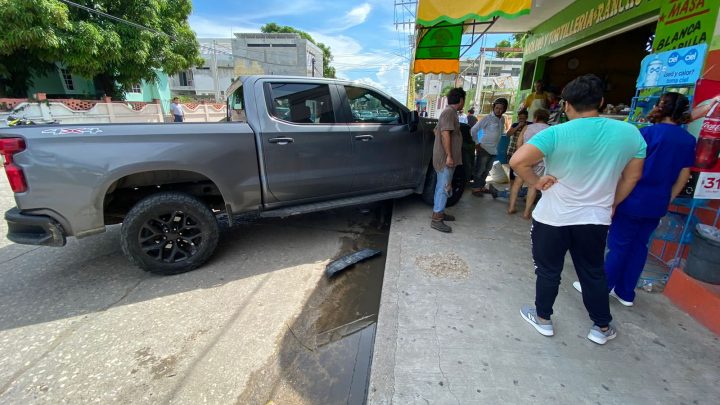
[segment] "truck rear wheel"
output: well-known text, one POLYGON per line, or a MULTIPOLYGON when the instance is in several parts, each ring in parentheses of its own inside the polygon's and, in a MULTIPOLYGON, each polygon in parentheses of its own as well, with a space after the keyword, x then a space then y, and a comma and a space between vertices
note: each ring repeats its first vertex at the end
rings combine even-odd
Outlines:
MULTIPOLYGON (((451 183, 453 194, 448 199, 446 206, 451 207, 458 203, 461 198, 468 180, 463 165, 461 165, 456 167, 451 183)), ((428 171, 422 195, 423 201, 430 206, 434 205, 434 194, 437 181, 437 174, 433 167, 431 166, 428 171)))
POLYGON ((148 272, 164 275, 180 274, 197 268, 207 261, 216 248, 219 236, 218 223, 213 213, 203 202, 188 194, 173 192, 164 192, 149 196, 140 201, 129 211, 123 222, 121 232, 121 243, 123 251, 133 264, 148 272))

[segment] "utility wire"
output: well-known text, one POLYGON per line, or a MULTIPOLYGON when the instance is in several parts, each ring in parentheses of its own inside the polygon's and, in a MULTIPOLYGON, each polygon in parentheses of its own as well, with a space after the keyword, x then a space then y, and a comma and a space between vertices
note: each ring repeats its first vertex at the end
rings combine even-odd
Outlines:
MULTIPOLYGON (((118 22, 146 31, 159 35, 167 37, 177 42, 177 37, 156 29, 106 13, 70 0, 59 0, 59 1, 76 8, 84 10, 90 13, 98 15, 109 19, 118 22)), ((355 66, 369 68, 376 66, 381 68, 384 67, 390 67, 393 65, 356 64, 338 62, 334 62, 333 65, 342 65, 337 68, 348 70, 357 70, 350 67, 355 66)), ((215 47, 199 44, 199 47, 203 49, 209 50, 217 54, 221 54, 239 59, 252 59, 233 54, 231 50, 227 51, 219 50, 215 47)), ((238 48, 249 51, 256 51, 258 50, 247 48, 238 48)), ((283 65, 281 64, 265 62, 272 65, 283 65)), ((366 69, 369 71, 376 71, 373 69, 366 69)), ((229 48, 223 47, 224 50, 229 48)), ((357 56, 355 55, 347 55, 350 56, 357 56)))

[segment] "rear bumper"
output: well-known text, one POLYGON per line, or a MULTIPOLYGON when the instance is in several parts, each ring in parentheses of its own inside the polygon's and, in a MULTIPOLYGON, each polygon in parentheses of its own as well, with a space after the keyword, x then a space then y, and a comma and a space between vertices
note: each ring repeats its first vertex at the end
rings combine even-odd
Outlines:
POLYGON ((47 216, 37 215, 30 215, 22 213, 18 208, 13 208, 5 213, 5 219, 8 225, 8 232, 7 237, 10 241, 21 244, 60 247, 66 245, 66 237, 62 228, 58 222, 47 216))

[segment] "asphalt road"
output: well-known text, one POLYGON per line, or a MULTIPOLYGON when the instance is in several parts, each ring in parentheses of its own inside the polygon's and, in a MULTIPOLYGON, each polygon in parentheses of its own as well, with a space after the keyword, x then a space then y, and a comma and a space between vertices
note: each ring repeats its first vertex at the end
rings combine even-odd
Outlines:
MULTIPOLYGON (((278 358, 289 336, 296 336, 291 327, 307 329, 308 325, 298 325, 298 319, 313 318, 305 309, 308 300, 322 301, 316 293, 326 263, 347 249, 349 241, 359 239, 369 224, 357 219, 357 208, 224 228, 216 254, 204 267, 189 273, 168 277, 151 275, 129 265, 119 247, 119 226, 110 227, 107 233, 81 240, 71 239, 64 249, 15 245, 5 239, 5 222, 0 222, 0 403, 210 403, 240 403, 245 398, 259 398, 256 386, 266 371, 283 366, 278 358)), ((285 380, 282 391, 299 402, 312 403, 309 393, 285 380)), ((14 200, 4 175, 0 181, 0 212, 14 206, 14 200)))

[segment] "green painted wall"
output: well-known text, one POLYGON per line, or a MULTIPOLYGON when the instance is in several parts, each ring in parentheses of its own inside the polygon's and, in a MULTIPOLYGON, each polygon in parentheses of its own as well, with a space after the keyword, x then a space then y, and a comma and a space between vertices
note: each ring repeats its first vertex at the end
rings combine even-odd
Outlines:
MULTIPOLYGON (((81 77, 82 76, 72 75, 73 78, 74 90, 66 90, 63 84, 62 77, 59 71, 55 71, 44 76, 33 79, 33 83, 28 92, 28 97, 40 92, 57 97, 65 95, 75 98, 93 99, 97 98, 96 91, 92 80, 81 77)), ((125 97, 127 101, 145 102, 151 102, 155 99, 160 99, 165 111, 169 111, 169 106, 171 99, 171 93, 169 85, 169 77, 163 71, 157 71, 158 79, 154 82, 147 82, 143 81, 141 85, 142 93, 126 93, 125 97)))
POLYGON ((74 90, 67 90, 64 85, 60 72, 57 70, 44 76, 33 79, 33 84, 28 91, 28 97, 40 92, 50 95, 64 95, 81 96, 89 98, 95 98, 95 88, 92 81, 77 75, 71 75, 73 80, 74 90))
POLYGON ((151 102, 155 99, 160 99, 165 111, 169 111, 169 106, 171 98, 171 94, 169 84, 169 77, 163 72, 157 72, 158 77, 155 82, 149 82, 143 81, 141 84, 142 93, 126 93, 125 97, 127 101, 147 102, 151 102))

